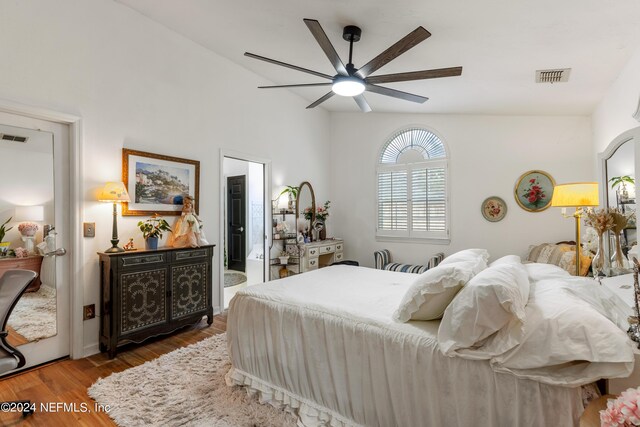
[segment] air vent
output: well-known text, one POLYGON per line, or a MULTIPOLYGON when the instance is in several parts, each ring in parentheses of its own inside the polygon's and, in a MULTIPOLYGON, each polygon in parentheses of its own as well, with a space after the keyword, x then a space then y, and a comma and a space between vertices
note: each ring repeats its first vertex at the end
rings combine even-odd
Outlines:
POLYGON ((549 83, 566 82, 568 81, 571 69, 569 67, 564 69, 536 70, 536 83, 549 83))
POLYGON ((1 140, 18 142, 25 143, 28 139, 28 137, 13 135, 4 134, 0 134, 0 138, 1 140))

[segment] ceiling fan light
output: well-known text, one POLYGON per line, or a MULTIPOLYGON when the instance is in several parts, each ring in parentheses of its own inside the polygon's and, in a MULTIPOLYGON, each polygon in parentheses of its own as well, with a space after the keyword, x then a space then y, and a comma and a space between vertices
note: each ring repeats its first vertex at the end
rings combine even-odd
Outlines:
POLYGON ((334 81, 332 87, 332 91, 336 94, 342 96, 355 96, 359 95, 364 92, 365 86, 361 79, 356 78, 358 77, 346 76, 341 77, 337 77, 334 81))

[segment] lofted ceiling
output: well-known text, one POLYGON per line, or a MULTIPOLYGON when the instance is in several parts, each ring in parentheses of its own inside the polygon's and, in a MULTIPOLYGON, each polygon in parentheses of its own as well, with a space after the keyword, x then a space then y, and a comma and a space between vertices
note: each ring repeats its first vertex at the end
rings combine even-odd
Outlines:
MULTIPOLYGON (((362 29, 362 39, 353 46, 355 67, 361 66, 417 27, 422 25, 433 35, 372 75, 457 66, 464 66, 462 76, 382 85, 430 98, 422 105, 365 92, 365 96, 374 112, 408 112, 415 113, 589 115, 640 43, 640 2, 636 0, 546 0, 531 1, 495 0, 401 0, 244 0, 222 1, 200 0, 115 0, 276 84, 314 83, 324 81, 313 76, 242 56, 247 51, 334 76, 335 71, 304 23, 303 18, 318 19, 345 64, 348 58, 348 43, 342 39, 343 26, 356 25, 362 29), (535 84, 535 69, 572 68, 569 83, 535 84)), ((318 107, 333 111, 360 111, 353 99, 335 96, 318 107)), ((326 93, 328 88, 311 88, 288 89, 311 103, 326 93)), ((255 97, 262 96, 262 90, 255 88, 255 97)))

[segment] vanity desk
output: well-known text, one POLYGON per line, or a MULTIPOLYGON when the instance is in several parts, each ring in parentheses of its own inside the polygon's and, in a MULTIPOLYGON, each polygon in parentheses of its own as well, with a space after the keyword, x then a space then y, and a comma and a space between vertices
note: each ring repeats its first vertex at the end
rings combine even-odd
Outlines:
POLYGON ((335 262, 342 261, 344 257, 343 253, 344 247, 344 241, 341 239, 327 239, 299 245, 300 257, 300 272, 305 272, 328 266, 335 262))

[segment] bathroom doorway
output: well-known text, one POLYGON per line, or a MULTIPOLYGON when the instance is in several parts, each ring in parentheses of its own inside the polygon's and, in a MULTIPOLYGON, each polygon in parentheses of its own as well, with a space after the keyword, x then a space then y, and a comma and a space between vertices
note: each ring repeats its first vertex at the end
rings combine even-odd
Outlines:
POLYGON ((265 281, 265 255, 266 239, 265 226, 268 212, 265 208, 266 183, 265 179, 266 163, 254 161, 237 156, 223 155, 222 168, 222 181, 224 198, 223 205, 224 216, 223 245, 223 274, 221 280, 223 291, 223 309, 227 308, 232 298, 239 290, 265 281))

